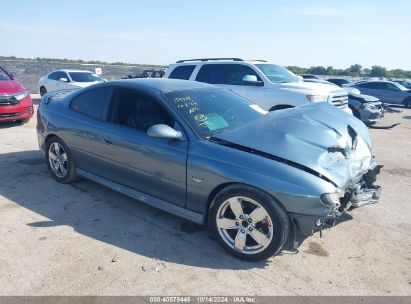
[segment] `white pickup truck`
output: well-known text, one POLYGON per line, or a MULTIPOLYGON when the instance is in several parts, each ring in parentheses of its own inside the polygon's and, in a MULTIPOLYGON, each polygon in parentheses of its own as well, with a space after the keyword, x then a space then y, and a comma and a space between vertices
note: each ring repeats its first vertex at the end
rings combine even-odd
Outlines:
POLYGON ((228 89, 253 102, 268 111, 276 110, 298 106, 311 102, 328 102, 351 114, 352 113, 348 106, 348 95, 345 90, 336 88, 335 86, 321 83, 307 83, 287 69, 283 67, 260 60, 247 61, 237 58, 203 58, 199 59, 180 60, 173 64, 170 64, 165 74, 164 78, 181 79, 203 82, 213 84, 228 89))

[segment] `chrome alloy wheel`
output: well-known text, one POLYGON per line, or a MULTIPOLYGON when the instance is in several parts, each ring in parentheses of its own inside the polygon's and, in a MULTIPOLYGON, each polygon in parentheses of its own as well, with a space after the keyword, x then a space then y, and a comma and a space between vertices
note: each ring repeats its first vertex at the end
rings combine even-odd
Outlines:
POLYGON ((253 199, 237 196, 228 199, 221 205, 217 212, 216 219, 217 228, 220 235, 226 244, 232 248, 242 253, 249 254, 255 254, 261 252, 269 246, 273 237, 273 224, 270 216, 265 208, 253 199))
POLYGON ((59 143, 55 142, 50 145, 48 153, 48 156, 50 167, 55 175, 59 178, 63 178, 67 175, 68 171, 68 162, 67 155, 64 149, 59 143))

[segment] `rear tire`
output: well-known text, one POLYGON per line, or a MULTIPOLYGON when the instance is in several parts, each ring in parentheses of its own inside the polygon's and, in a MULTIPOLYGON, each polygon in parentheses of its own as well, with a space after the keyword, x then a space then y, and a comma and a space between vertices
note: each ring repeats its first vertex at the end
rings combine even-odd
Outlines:
POLYGON ((411 108, 411 97, 409 97, 405 99, 403 103, 405 107, 410 108, 411 108))
POLYGON ((258 189, 244 185, 232 185, 222 190, 214 199, 210 207, 209 218, 210 229, 213 235, 224 249, 232 255, 240 259, 253 262, 267 259, 281 251, 288 237, 290 226, 290 220, 284 208, 272 197, 266 193, 258 189))
POLYGON ((77 179, 76 168, 72 155, 69 149, 66 145, 60 138, 56 137, 52 137, 47 141, 46 148, 46 161, 49 172, 53 178, 57 181, 61 183, 69 183, 77 179))
POLYGON ((40 89, 40 96, 42 96, 46 94, 47 93, 47 89, 43 86, 41 86, 40 89))

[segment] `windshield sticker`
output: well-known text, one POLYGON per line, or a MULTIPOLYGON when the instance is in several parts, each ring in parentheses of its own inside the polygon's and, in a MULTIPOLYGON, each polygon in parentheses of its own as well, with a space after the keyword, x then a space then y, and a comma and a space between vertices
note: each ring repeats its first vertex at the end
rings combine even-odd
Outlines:
POLYGON ((219 115, 214 113, 211 113, 207 115, 202 114, 196 115, 195 118, 199 125, 207 127, 210 131, 218 130, 223 129, 229 127, 229 125, 225 119, 219 115))

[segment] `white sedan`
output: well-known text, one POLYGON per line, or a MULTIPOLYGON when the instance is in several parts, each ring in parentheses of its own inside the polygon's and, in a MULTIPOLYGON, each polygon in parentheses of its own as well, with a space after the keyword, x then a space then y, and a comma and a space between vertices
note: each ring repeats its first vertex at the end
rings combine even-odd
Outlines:
POLYGON ((69 70, 65 69, 53 71, 39 79, 39 92, 41 96, 48 92, 56 91, 57 90, 82 88, 97 83, 106 81, 99 76, 89 71, 81 70, 69 70))

